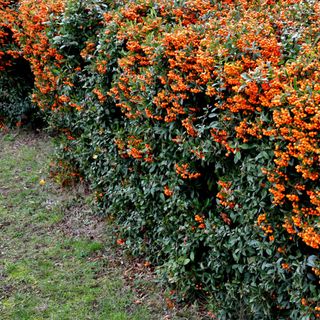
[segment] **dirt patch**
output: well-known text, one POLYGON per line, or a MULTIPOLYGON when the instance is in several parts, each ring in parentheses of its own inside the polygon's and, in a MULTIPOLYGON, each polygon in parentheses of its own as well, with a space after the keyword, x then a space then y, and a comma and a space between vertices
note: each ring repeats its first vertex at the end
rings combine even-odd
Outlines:
MULTIPOLYGON (((96 217, 91 217, 90 222, 80 220, 81 215, 72 215, 65 218, 58 226, 64 233, 66 235, 77 238, 87 238, 93 240, 101 240, 104 238, 105 226, 101 220, 96 217)), ((76 209, 81 210, 81 207, 76 209)))
POLYGON ((69 237, 78 238, 85 238, 93 240, 98 240, 102 241, 105 237, 105 230, 106 232, 105 222, 102 218, 92 214, 91 209, 86 205, 76 204, 69 207, 62 221, 57 224, 57 228, 69 237))
POLYGON ((9 193, 9 188, 1 188, 0 186, 0 195, 4 196, 5 198, 9 193))
POLYGON ((39 145, 39 141, 49 141, 49 139, 48 135, 42 132, 33 131, 29 131, 21 129, 18 129, 14 131, 10 131, 10 133, 2 132, 0 130, 0 141, 2 140, 6 140, 11 142, 10 145, 10 149, 14 150, 19 149, 23 146, 35 146, 39 145))
POLYGON ((10 226, 12 222, 10 221, 3 221, 5 222, 1 222, 0 225, 0 230, 5 228, 6 227, 10 226))

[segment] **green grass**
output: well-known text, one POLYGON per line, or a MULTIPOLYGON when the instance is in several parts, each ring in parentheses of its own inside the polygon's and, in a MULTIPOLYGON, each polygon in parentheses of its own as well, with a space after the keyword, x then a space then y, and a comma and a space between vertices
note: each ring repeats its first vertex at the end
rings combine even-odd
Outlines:
MULTIPOLYGON (((76 190, 63 190, 48 178, 48 164, 52 150, 50 140, 46 137, 23 133, 18 135, 11 133, 6 135, 0 135, 0 314, 1 320, 76 319, 136 320, 153 319, 200 319, 191 312, 184 310, 177 311, 167 310, 163 297, 150 278, 139 280, 139 291, 130 285, 124 275, 126 267, 111 249, 111 241, 107 231, 108 227, 99 219, 91 215, 80 187, 76 190), (143 295, 143 303, 137 303, 141 290, 146 291, 143 295), (39 183, 43 178, 45 185, 39 183)), ((137 282, 136 278, 131 282, 137 282)))

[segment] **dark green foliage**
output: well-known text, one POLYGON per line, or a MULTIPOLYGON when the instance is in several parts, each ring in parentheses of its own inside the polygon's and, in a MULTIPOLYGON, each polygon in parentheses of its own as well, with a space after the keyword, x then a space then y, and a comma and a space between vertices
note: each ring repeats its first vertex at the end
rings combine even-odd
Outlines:
POLYGON ((31 101, 31 94, 33 87, 33 77, 28 63, 24 59, 20 58, 13 62, 13 66, 7 67, 5 71, 1 71, 0 80, 0 119, 6 124, 10 126, 20 125, 29 123, 33 123, 35 125, 40 125, 42 121, 40 112, 36 106, 31 101))

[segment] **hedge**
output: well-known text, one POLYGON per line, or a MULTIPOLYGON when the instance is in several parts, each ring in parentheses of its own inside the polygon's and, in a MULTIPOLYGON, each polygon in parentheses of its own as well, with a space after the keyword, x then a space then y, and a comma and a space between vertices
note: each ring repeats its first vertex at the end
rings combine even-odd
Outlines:
POLYGON ((36 105, 32 103, 30 95, 33 87, 34 78, 29 65, 22 53, 19 42, 15 35, 15 27, 20 27, 17 10, 17 1, 9 1, 5 2, 1 1, 0 6, 1 17, 0 24, 0 110, 0 128, 7 126, 5 125, 16 126, 20 126, 29 122, 35 123, 40 121, 40 112, 36 105))
POLYGON ((79 177, 88 181, 96 194, 95 205, 97 212, 106 215, 113 221, 117 242, 133 254, 144 257, 147 266, 151 263, 180 299, 204 299, 218 319, 314 319, 320 316, 319 298, 320 196, 319 171, 320 157, 320 57, 320 5, 318 1, 180 0, 84 1, 38 1, 24 0, 17 9, 20 24, 13 23, 23 57, 30 63, 34 77, 33 101, 50 112, 50 126, 61 133, 58 142, 60 147, 56 170, 72 178, 79 177))

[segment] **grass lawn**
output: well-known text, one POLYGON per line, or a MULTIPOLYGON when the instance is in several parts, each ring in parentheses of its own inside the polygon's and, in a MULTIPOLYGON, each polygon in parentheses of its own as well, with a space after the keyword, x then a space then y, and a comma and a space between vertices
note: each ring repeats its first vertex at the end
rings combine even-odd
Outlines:
POLYGON ((132 262, 126 260, 113 249, 107 224, 101 219, 92 215, 80 186, 70 190, 62 189, 48 178, 48 167, 52 146, 49 138, 41 134, 11 132, 5 135, 0 133, 0 320, 44 319, 71 320, 90 319, 116 320, 129 319, 135 320, 154 319, 200 319, 192 309, 168 309, 167 304, 162 292, 156 284, 152 275, 138 264, 132 269, 132 262))

